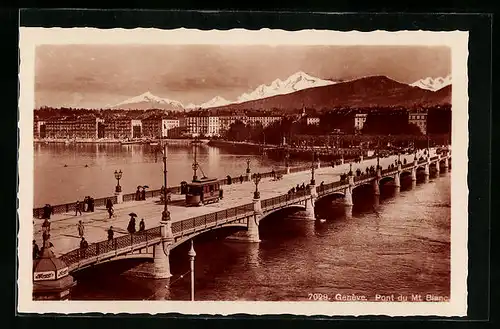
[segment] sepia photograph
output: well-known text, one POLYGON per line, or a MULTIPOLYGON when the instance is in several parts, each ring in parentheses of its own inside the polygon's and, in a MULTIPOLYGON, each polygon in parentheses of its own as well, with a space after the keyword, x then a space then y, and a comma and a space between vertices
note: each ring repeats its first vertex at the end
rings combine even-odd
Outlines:
POLYGON ((32 312, 100 312, 220 314, 313 314, 463 315, 467 308, 467 32, 365 32, 246 30, 217 31, 140 29, 136 30, 62 29, 21 28, 19 203, 19 307, 32 312))

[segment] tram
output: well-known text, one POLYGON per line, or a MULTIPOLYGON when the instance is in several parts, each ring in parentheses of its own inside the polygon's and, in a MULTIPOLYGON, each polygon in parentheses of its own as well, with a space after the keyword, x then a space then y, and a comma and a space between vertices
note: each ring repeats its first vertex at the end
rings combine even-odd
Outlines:
POLYGON ((220 185, 218 179, 214 178, 208 178, 204 177, 198 180, 193 180, 192 182, 184 184, 186 198, 185 200, 187 206, 199 206, 204 205, 210 203, 215 203, 219 201, 222 195, 221 194, 220 185))

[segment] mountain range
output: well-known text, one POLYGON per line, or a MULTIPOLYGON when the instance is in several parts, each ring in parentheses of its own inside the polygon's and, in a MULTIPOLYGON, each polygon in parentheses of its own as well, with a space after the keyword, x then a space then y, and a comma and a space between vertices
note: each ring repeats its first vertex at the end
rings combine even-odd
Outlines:
POLYGON ((283 80, 277 79, 268 85, 261 85, 251 92, 240 95, 234 102, 219 96, 199 105, 192 104, 184 105, 178 101, 156 96, 149 91, 138 96, 130 98, 109 108, 132 109, 140 109, 159 108, 177 111, 188 109, 218 109, 222 108, 247 109, 285 109, 306 107, 323 108, 329 108, 339 106, 361 107, 380 106, 395 106, 428 105, 451 103, 451 76, 434 78, 425 78, 410 84, 401 83, 384 76, 374 76, 339 82, 317 78, 300 71, 283 80))

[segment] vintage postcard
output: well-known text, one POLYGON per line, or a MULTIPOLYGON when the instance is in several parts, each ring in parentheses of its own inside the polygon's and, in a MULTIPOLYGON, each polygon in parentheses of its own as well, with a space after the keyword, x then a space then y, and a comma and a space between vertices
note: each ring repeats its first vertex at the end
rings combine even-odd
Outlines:
POLYGON ((467 263, 468 33, 464 31, 341 32, 321 30, 286 31, 282 30, 194 30, 59 28, 20 28, 18 311, 40 313, 126 313, 350 315, 423 315, 464 316, 467 311, 467 263))

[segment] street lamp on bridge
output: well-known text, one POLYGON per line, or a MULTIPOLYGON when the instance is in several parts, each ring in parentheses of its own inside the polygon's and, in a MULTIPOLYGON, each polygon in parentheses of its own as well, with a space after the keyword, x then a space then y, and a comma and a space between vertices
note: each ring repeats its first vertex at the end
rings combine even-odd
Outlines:
POLYGON ((166 142, 163 146, 163 162, 164 168, 163 173, 164 187, 163 191, 164 193, 163 198, 164 196, 164 209, 162 212, 162 221, 169 221, 170 219, 170 213, 168 210, 168 197, 167 176, 167 146, 166 142))
POLYGON ((258 185, 261 179, 261 174, 259 173, 254 173, 252 176, 253 182, 254 180, 255 188, 254 195, 254 199, 260 199, 260 192, 258 190, 258 185))
POLYGON ((117 181, 117 186, 116 184, 115 192, 119 193, 123 190, 122 189, 120 185, 119 182, 121 178, 123 173, 122 173, 121 169, 118 171, 114 170, 114 176, 117 181))
POLYGON ((316 155, 314 151, 312 153, 311 173, 311 178, 310 185, 315 185, 315 161, 316 155))
POLYGON ((188 253, 188 255, 190 259, 190 267, 191 287, 191 301, 194 301, 194 293, 195 289, 194 285, 195 281, 195 275, 194 270, 195 270, 194 266, 196 253, 194 249, 193 242, 193 240, 191 240, 191 248, 188 253))
POLYGON ((250 160, 251 162, 250 158, 247 158, 246 161, 247 165, 246 172, 248 175, 250 172, 250 160))

